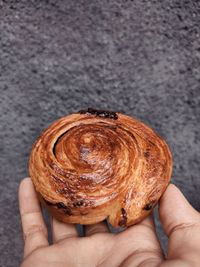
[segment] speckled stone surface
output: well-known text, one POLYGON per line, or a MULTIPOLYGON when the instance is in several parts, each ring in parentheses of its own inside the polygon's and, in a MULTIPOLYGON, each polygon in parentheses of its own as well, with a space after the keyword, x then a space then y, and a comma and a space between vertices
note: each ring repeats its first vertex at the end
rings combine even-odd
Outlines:
MULTIPOLYGON (((84 0, 80 1, 42 0, 19 1, 15 0, 0 0, 0 127, 0 165, 1 171, 0 194, 0 234, 1 238, 0 247, 0 266, 18 266, 21 261, 23 245, 18 207, 17 191, 20 180, 28 174, 28 161, 31 148, 36 139, 48 125, 59 118, 89 106, 121 112, 136 117, 151 127, 166 140, 172 151, 174 162, 172 181, 179 187, 194 207, 200 210, 200 182, 199 178, 200 168, 200 143, 199 138, 200 120, 200 4, 198 0, 167 1, 129 0, 100 0, 94 1, 84 0)), ((157 231, 163 246, 166 250, 167 241, 162 232, 160 224, 156 218, 157 231)))

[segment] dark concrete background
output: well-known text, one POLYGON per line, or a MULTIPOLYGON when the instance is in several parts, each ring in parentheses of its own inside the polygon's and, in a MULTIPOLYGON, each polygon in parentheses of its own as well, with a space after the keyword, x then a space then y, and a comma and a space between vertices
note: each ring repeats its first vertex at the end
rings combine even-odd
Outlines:
MULTIPOLYGON (((20 180, 28 174, 28 161, 31 148, 36 139, 48 125, 59 118, 89 106, 96 108, 108 109, 128 114, 137 118, 151 127, 166 140, 171 149, 174 161, 172 181, 179 187, 194 207, 200 211, 200 183, 199 179, 200 159, 199 133, 200 123, 200 2, 196 0, 186 1, 175 1, 121 0, 71 1, 52 0, 7 1, 0 1, 0 121, 1 129, 0 133, 1 147, 0 165, 1 169, 0 198, 0 266, 18 266, 21 260, 23 246, 18 208, 17 191, 20 180)), ((156 218, 159 236, 166 251, 167 241, 163 234, 159 223, 156 218)))

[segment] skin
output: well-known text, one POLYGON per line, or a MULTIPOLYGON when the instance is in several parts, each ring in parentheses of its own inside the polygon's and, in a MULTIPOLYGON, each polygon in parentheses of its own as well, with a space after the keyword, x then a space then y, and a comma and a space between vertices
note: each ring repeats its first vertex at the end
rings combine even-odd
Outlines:
POLYGON ((166 259, 165 259, 155 231, 153 215, 151 214, 140 223, 131 227, 120 233, 114 234, 109 232, 106 222, 102 222, 94 225, 85 226, 85 237, 78 237, 76 229, 74 225, 60 222, 51 217, 51 224, 53 240, 53 245, 49 245, 47 230, 39 203, 32 183, 30 178, 25 178, 21 183, 19 187, 19 205, 21 217, 24 242, 24 250, 23 261, 20 267, 41 267, 83 266, 92 267, 96 266, 111 267, 121 266, 125 267, 129 266, 134 267, 175 267, 187 267, 200 266, 200 214, 191 206, 177 187, 172 184, 170 184, 159 202, 159 216, 164 230, 169 239, 168 246, 168 254, 166 259))

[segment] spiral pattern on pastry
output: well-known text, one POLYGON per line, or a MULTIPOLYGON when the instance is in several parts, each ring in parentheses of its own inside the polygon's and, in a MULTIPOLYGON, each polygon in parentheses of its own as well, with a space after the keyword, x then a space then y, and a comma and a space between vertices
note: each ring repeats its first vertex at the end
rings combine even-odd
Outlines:
POLYGON ((126 227, 136 223, 143 219, 151 210, 156 204, 168 185, 170 180, 172 169, 172 159, 170 151, 165 141, 150 128, 141 122, 129 116, 119 113, 88 108, 88 110, 83 110, 60 119, 50 125, 38 139, 32 149, 29 164, 29 169, 30 175, 41 202, 51 214, 60 220, 69 223, 92 224, 103 220, 109 217, 109 221, 111 225, 117 228, 121 226, 126 227))

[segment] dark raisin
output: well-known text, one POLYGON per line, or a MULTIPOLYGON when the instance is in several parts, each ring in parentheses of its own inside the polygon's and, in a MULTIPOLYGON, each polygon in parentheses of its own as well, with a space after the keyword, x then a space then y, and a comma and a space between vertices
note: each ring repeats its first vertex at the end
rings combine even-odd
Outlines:
POLYGON ((121 227, 126 227, 126 220, 123 220, 119 221, 118 225, 121 227))
POLYGON ((49 206, 55 205, 54 204, 48 201, 47 202, 44 198, 45 203, 49 206))
POLYGON ((116 112, 105 110, 98 110, 90 107, 86 110, 82 110, 78 111, 78 113, 83 114, 91 115, 95 115, 103 118, 108 118, 116 120, 118 119, 118 117, 116 113, 116 112))
POLYGON ((56 202, 56 205, 58 208, 62 208, 66 209, 66 205, 62 202, 58 202, 57 204, 56 202))
POLYGON ((153 200, 142 209, 146 210, 150 210, 155 202, 155 200, 153 200))
POLYGON ((70 209, 68 208, 66 208, 65 214, 69 215, 70 217, 72 214, 72 213, 70 209))
POLYGON ((73 203, 74 207, 81 206, 83 205, 83 201, 80 201, 73 203))

